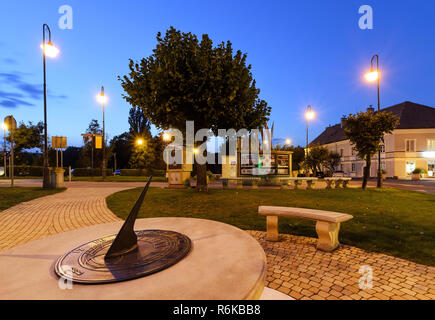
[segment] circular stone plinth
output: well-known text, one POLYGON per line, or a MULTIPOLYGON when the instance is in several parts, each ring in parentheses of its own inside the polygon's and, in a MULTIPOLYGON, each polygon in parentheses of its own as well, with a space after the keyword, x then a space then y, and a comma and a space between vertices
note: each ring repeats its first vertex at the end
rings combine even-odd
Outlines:
POLYGON ((29 243, 0 253, 0 299, 159 299, 163 300, 234 299, 258 299, 262 295, 266 270, 266 256, 258 242, 244 231, 230 225, 210 220, 183 218, 151 218, 136 220, 135 230, 159 229, 176 231, 189 237, 192 242, 192 250, 184 259, 167 269, 145 277, 123 282, 93 285, 73 283, 72 288, 55 274, 54 267, 57 259, 68 251, 84 243, 118 232, 123 222, 108 223, 80 229, 56 235, 29 243))

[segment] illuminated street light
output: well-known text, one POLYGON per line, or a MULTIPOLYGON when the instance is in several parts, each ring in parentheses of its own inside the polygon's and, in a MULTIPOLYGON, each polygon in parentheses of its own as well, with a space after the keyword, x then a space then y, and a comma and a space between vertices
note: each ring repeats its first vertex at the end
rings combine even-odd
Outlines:
POLYGON ((50 42, 49 42, 45 44, 45 47, 44 44, 39 45, 45 54, 47 56, 51 58, 55 58, 59 53, 60 51, 50 42))
POLYGON ((290 139, 286 139, 285 142, 286 145, 290 145, 292 142, 292 140, 290 139))
POLYGON ((163 132, 163 140, 167 142, 171 140, 171 135, 169 133, 165 132, 164 134, 163 132))
POLYGON ((199 152, 200 151, 196 148, 194 148, 193 151, 194 154, 198 154, 199 152))
POLYGON ((103 144, 102 148, 103 150, 102 157, 103 155, 102 168, 102 179, 105 180, 106 176, 106 163, 105 150, 106 146, 105 139, 105 103, 107 102, 107 98, 105 95, 104 90, 104 86, 102 86, 101 89, 101 91, 99 95, 97 95, 97 100, 102 104, 103 110, 103 144))
POLYGON ((368 82, 373 82, 377 80, 378 80, 379 76, 379 73, 376 71, 371 71, 367 73, 366 72, 365 77, 368 82))
POLYGON ((144 144, 144 140, 140 138, 136 140, 136 143, 138 146, 142 146, 144 144))
POLYGON ((48 145, 47 122, 47 101, 46 78, 46 56, 51 57, 56 57, 60 51, 55 47, 54 47, 51 41, 51 30, 47 24, 43 24, 43 41, 41 46, 43 53, 43 80, 44 114, 44 142, 43 173, 43 188, 49 188, 50 186, 49 168, 48 151, 48 145), (48 33, 48 42, 46 42, 46 37, 45 33, 47 29, 48 33))
MULTIPOLYGON (((365 75, 365 77, 368 82, 372 82, 376 81, 377 83, 377 96, 378 106, 377 110, 379 113, 380 109, 380 83, 379 62, 379 57, 376 53, 371 59, 371 63, 370 72, 365 75), (376 71, 374 68, 374 61, 376 58, 376 71)), ((382 187, 382 179, 381 158, 381 150, 379 150, 378 153, 378 163, 377 182, 377 186, 378 188, 382 187)))
POLYGON ((307 160, 308 152, 309 134, 309 128, 308 130, 309 125, 309 121, 313 119, 314 119, 315 115, 311 108, 311 105, 308 105, 307 108, 305 115, 306 120, 307 124, 306 139, 306 149, 305 156, 307 160))

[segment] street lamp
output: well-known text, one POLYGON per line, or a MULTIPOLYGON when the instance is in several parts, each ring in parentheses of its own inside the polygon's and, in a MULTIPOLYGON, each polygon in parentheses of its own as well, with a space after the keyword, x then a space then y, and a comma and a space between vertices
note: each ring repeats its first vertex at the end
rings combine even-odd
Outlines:
POLYGON ((136 140, 136 143, 138 146, 142 146, 144 144, 144 140, 140 138, 136 140))
POLYGON ((106 147, 105 136, 105 103, 107 102, 107 98, 104 93, 104 86, 102 86, 101 88, 101 92, 98 96, 97 94, 97 100, 102 104, 103 110, 103 136, 102 147, 103 151, 102 167, 102 179, 105 180, 106 176, 106 162, 105 151, 106 147))
POLYGON ((48 153, 47 123, 47 101, 46 78, 46 56, 53 58, 56 57, 59 51, 56 47, 54 47, 51 41, 51 32, 49 27, 47 24, 43 24, 43 42, 41 46, 43 53, 43 81, 44 103, 44 143, 43 174, 43 188, 49 188, 50 186, 49 172, 48 153), (46 29, 48 32, 48 43, 46 43, 46 39, 45 35, 46 29))
POLYGON ((286 145, 290 146, 292 142, 292 140, 290 139, 286 139, 285 142, 286 145))
POLYGON ((6 169, 7 165, 6 152, 6 130, 8 129, 7 124, 3 122, 2 125, 2 126, 4 133, 4 142, 3 149, 4 167, 4 176, 6 179, 6 174, 7 170, 6 169))
MULTIPOLYGON (((377 96, 378 108, 377 110, 379 113, 380 109, 380 83, 379 62, 379 57, 376 53, 372 58, 371 61, 371 65, 370 72, 365 75, 365 77, 368 82, 372 82, 376 81, 377 83, 377 96), (376 58, 376 70, 374 70, 374 61, 376 58)), ((377 183, 377 187, 380 188, 382 187, 382 182, 381 161, 381 150, 379 150, 378 153, 378 164, 377 183)))
MULTIPOLYGON (((307 123, 306 140, 306 145, 305 160, 307 159, 308 155, 309 134, 309 130, 308 129, 310 120, 314 119, 315 115, 311 108, 311 105, 308 105, 306 111, 305 116, 307 123)), ((308 166, 306 169, 308 174, 308 166)))
POLYGON ((310 105, 308 105, 307 108, 305 115, 305 117, 307 121, 307 125, 306 140, 306 147, 307 151, 305 152, 308 152, 308 141, 309 137, 308 132, 308 125, 310 120, 314 119, 315 115, 315 114, 312 110, 310 105))

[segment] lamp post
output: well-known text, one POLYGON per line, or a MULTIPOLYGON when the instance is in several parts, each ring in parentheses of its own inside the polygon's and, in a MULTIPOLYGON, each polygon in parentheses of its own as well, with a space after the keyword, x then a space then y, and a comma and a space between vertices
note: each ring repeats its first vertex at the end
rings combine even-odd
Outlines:
MULTIPOLYGON (((307 108, 305 115, 305 116, 307 123, 306 140, 306 145, 305 160, 307 160, 308 154, 309 135, 309 129, 308 131, 309 125, 309 121, 313 119, 315 115, 311 108, 311 105, 308 105, 307 108)), ((306 169, 308 174, 308 166, 306 169)))
MULTIPOLYGON (((365 75, 366 79, 368 82, 372 82, 377 81, 377 100, 378 106, 377 110, 379 113, 380 109, 380 84, 379 63, 379 57, 376 53, 372 58, 371 61, 371 65, 370 72, 365 75), (376 72, 374 69, 374 61, 376 58, 376 72)), ((381 188, 382 186, 381 155, 381 151, 379 148, 378 155, 378 162, 377 183, 377 188, 381 188)))
POLYGON ((2 123, 2 125, 4 133, 3 151, 4 165, 4 176, 6 179, 7 173, 7 167, 6 150, 6 131, 7 127, 6 123, 2 123))
POLYGON ((107 100, 107 99, 104 93, 104 86, 102 86, 100 95, 98 95, 98 99, 101 104, 102 102, 103 112, 103 136, 102 147, 103 151, 102 168, 102 179, 105 180, 106 176, 106 162, 105 151, 106 147, 105 138, 105 104, 107 100))
POLYGON ((47 24, 43 24, 43 42, 41 46, 43 53, 43 82, 44 104, 44 145, 43 168, 43 188, 50 188, 49 170, 48 149, 47 126, 47 104, 46 81, 46 56, 52 57, 56 57, 59 51, 51 42, 51 32, 49 27, 47 24), (46 30, 48 31, 49 40, 46 44, 46 38, 45 34, 46 30))

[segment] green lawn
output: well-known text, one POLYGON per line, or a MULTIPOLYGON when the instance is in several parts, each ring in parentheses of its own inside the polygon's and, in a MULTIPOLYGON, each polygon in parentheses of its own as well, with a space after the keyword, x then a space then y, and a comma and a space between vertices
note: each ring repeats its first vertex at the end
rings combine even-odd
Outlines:
MULTIPOLYGON (((107 176, 105 181, 108 182, 145 182, 147 181, 149 177, 141 176, 107 176)), ((100 176, 96 177, 72 177, 72 181, 86 181, 99 182, 103 182, 102 178, 103 177, 100 176)), ((154 177, 154 175, 152 181, 155 182, 166 182, 166 178, 164 177, 154 177)), ((68 181, 68 177, 66 177, 64 181, 68 181)))
MULTIPOLYGON (((157 217, 174 216, 210 219, 232 224, 242 229, 265 230, 265 217, 257 215, 258 205, 290 206, 328 210, 352 214, 355 218, 341 225, 340 242, 371 251, 381 252, 428 265, 435 265, 435 196, 427 194, 394 189, 379 189, 371 188, 365 191, 354 188, 347 189, 315 190, 308 191, 304 190, 210 190, 208 194, 199 194, 190 189, 171 190, 155 188, 150 188, 138 217, 157 217)), ((138 188, 115 193, 107 198, 108 207, 120 217, 125 219, 142 189, 138 188)), ((281 233, 316 237, 315 222, 299 219, 279 218, 279 229, 281 233)))
POLYGON ((29 201, 33 199, 53 194, 63 191, 67 189, 48 189, 48 190, 40 188, 28 187, 15 187, 11 188, 7 187, 0 187, 0 211, 4 210, 17 204, 22 202, 29 201))

